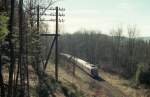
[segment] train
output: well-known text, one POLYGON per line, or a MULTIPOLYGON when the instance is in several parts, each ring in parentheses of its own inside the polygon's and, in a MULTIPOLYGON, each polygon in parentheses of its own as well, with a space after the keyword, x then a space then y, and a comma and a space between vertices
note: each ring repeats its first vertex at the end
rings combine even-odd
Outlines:
POLYGON ((64 53, 60 53, 60 56, 68 60, 70 60, 70 61, 75 63, 75 65, 78 65, 76 66, 83 70, 87 73, 92 77, 95 79, 99 78, 98 69, 96 65, 92 64, 90 64, 90 63, 83 60, 74 56, 64 53))

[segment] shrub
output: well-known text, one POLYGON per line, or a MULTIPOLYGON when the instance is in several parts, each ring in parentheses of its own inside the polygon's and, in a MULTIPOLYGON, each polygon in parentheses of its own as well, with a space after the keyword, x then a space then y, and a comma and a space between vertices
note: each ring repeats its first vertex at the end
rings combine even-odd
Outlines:
POLYGON ((150 85, 150 66, 147 64, 141 63, 143 64, 138 64, 138 66, 135 76, 135 81, 137 85, 142 84, 150 85))
POLYGON ((7 26, 8 18, 5 16, 0 15, 0 40, 5 36, 8 31, 7 26))

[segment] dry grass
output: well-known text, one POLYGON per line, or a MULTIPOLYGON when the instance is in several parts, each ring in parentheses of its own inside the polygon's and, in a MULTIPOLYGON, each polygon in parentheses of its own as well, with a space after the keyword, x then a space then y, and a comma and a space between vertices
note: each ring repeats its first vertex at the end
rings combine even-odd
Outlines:
POLYGON ((124 79, 117 75, 108 73, 103 71, 104 70, 100 70, 100 74, 102 77, 103 78, 107 81, 114 86, 118 87, 119 89, 130 97, 150 97, 149 92, 150 94, 150 90, 148 89, 141 88, 137 89, 131 87, 130 83, 132 83, 128 80, 124 79))
MULTIPOLYGON (((92 84, 96 82, 93 82, 90 77, 83 73, 80 69, 76 68, 76 76, 73 76, 72 72, 65 67, 59 67, 59 79, 65 87, 66 86, 71 87, 75 87, 79 92, 83 93, 84 97, 108 97, 106 91, 102 88, 92 84), (75 86, 72 86, 73 85, 75 86)), ((148 95, 150 91, 150 90, 141 88, 137 89, 131 87, 130 85, 130 81, 124 79, 117 75, 108 73, 103 71, 104 70, 100 70, 100 76, 110 83, 111 84, 119 89, 127 95, 129 95, 129 97, 150 97, 150 95, 148 95)), ((30 87, 31 97, 35 97, 37 96, 36 91, 36 87, 38 82, 37 81, 37 77, 34 71, 30 65, 29 68, 30 76, 29 74, 30 80, 30 87)), ((50 75, 54 77, 55 73, 54 71, 55 71, 54 65, 50 64, 52 65, 48 65, 46 72, 50 75)), ((58 97, 65 97, 64 94, 59 91, 55 91, 57 92, 53 94, 57 95, 55 96, 58 97)), ((8 79, 8 71, 7 69, 3 69, 6 70, 2 72, 4 72, 4 78, 5 80, 8 79)))
MULTIPOLYGON (((100 87, 95 84, 96 85, 92 84, 95 83, 92 79, 80 70, 81 69, 76 68, 76 76, 73 76, 72 71, 65 67, 59 67, 59 82, 60 80, 63 86, 70 88, 70 90, 74 91, 74 89, 78 91, 79 95, 78 97, 110 97, 107 94, 108 91, 106 91, 101 87, 100 87), (83 95, 80 94, 83 93, 83 95)), ((129 81, 123 79, 116 75, 112 75, 103 71, 99 71, 101 72, 100 75, 107 81, 113 85, 117 87, 124 92, 132 97, 150 97, 150 96, 143 96, 147 90, 137 90, 132 88, 128 86, 129 81)), ((34 71, 32 67, 32 66, 29 65, 29 69, 30 75, 29 74, 30 84, 30 89, 31 97, 36 97, 37 95, 36 87, 38 83, 37 76, 34 71)), ((55 74, 54 69, 55 69, 54 65, 50 64, 52 65, 48 65, 46 72, 50 75, 54 77, 55 74)), ((56 97, 65 97, 62 91, 55 91, 55 93, 56 97)), ((5 77, 6 79, 8 75, 6 73, 5 77)), ((7 70, 3 72, 8 72, 8 70, 4 69, 7 70)))
POLYGON ((38 84, 38 78, 34 70, 30 64, 28 68, 29 68, 29 80, 30 92, 30 96, 33 97, 37 97, 38 96, 36 88, 38 84))
MULTIPOLYGON (((85 97, 109 97, 105 94, 107 94, 103 88, 99 87, 96 86, 98 85, 94 85, 92 84, 96 82, 93 82, 93 81, 90 77, 83 73, 80 69, 76 68, 76 74, 77 75, 73 76, 72 72, 64 67, 62 68, 63 67, 59 67, 59 79, 62 83, 62 84, 70 86, 68 85, 70 84, 74 85, 77 89, 78 90, 82 92, 83 92, 83 93, 85 97)), ((54 75, 54 65, 50 65, 46 68, 48 68, 47 71, 48 74, 53 75, 54 75)))

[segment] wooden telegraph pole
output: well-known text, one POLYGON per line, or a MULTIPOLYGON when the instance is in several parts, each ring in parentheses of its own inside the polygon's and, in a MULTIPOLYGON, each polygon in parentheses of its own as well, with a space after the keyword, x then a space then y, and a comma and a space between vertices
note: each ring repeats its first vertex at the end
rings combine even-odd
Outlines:
POLYGON ((40 34, 43 36, 54 36, 53 42, 52 43, 50 47, 50 49, 48 55, 46 59, 46 62, 44 64, 44 71, 46 69, 48 62, 49 59, 51 55, 53 47, 54 47, 54 43, 55 45, 55 78, 57 82, 58 80, 58 65, 59 57, 58 59, 59 53, 58 46, 59 44, 58 43, 59 31, 58 33, 59 26, 59 22, 64 22, 63 18, 62 20, 58 18, 61 16, 66 16, 64 14, 60 14, 59 11, 66 11, 64 10, 66 9, 57 7, 55 8, 51 8, 46 10, 54 10, 57 12, 54 14, 50 13, 52 14, 45 14, 43 15, 55 16, 55 19, 47 20, 40 20, 43 21, 52 21, 56 23, 56 29, 54 30, 56 30, 55 34, 40 34))

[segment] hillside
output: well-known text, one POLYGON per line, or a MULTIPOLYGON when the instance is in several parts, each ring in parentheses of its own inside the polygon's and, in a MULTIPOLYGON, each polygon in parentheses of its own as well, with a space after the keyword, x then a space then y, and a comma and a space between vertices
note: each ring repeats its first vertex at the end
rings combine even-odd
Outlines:
MULTIPOLYGON (((76 75, 74 76, 73 74, 70 65, 72 64, 62 64, 61 62, 59 69, 59 82, 56 82, 55 79, 54 74, 55 76, 54 64, 49 64, 47 68, 46 73, 43 77, 43 83, 40 87, 40 92, 42 93, 41 97, 94 97, 123 97, 121 96, 116 96, 118 95, 122 95, 122 93, 127 95, 129 95, 125 97, 149 97, 149 89, 139 88, 135 88, 131 87, 130 82, 130 81, 124 79, 118 75, 116 74, 109 73, 105 71, 101 70, 99 70, 99 75, 106 81, 97 82, 99 81, 94 80, 78 68, 76 68, 76 75)), ((36 73, 32 67, 33 66, 29 66, 29 70, 30 74, 29 76, 30 82, 30 96, 32 97, 36 97, 39 95, 37 94, 39 90, 37 90, 39 86, 38 85, 38 80, 36 73)), ((5 76, 5 78, 8 78, 7 71, 6 69, 4 76, 5 76)))
POLYGON ((130 80, 125 79, 117 74, 110 73, 103 70, 100 70, 100 73, 103 78, 108 82, 122 91, 126 94, 131 97, 150 97, 150 89, 147 89, 142 86, 142 85, 138 87, 137 87, 132 84, 136 82, 133 82, 130 80))
POLYGON ((138 39, 141 39, 145 41, 149 41, 150 39, 150 37, 138 37, 138 39))
MULTIPOLYGON (((122 92, 115 87, 114 87, 108 83, 104 81, 102 81, 100 82, 93 79, 87 75, 82 71, 78 68, 76 68, 76 73, 75 77, 72 73, 71 68, 69 69, 67 65, 71 65, 72 64, 63 65, 62 63, 63 67, 59 68, 59 79, 63 84, 68 86, 68 84, 72 84, 78 91, 80 91, 81 94, 79 95, 83 94, 82 95, 81 97, 94 97, 92 96, 97 97, 122 97, 124 95, 124 97, 129 97, 122 94, 122 92)), ((47 73, 51 75, 54 75, 54 65, 49 65, 48 68, 47 73)), ((75 97, 74 95, 73 97, 75 97)), ((77 97, 79 97, 78 95, 77 97)))

